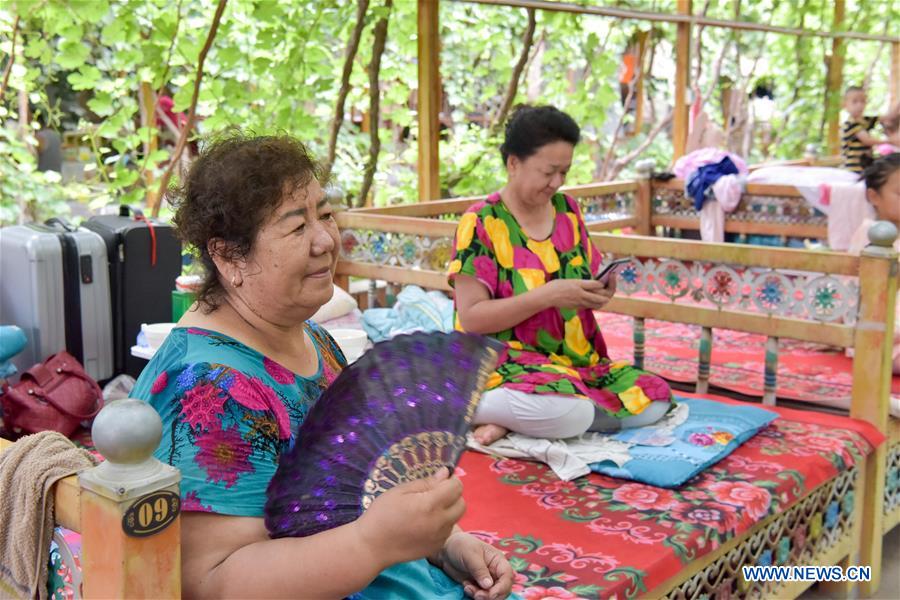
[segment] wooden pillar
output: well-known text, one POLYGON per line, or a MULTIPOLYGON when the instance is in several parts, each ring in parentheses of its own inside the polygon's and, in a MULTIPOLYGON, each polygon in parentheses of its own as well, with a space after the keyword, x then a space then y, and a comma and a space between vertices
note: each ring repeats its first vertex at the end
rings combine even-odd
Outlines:
POLYGON ((890 107, 896 107, 900 101, 900 42, 892 42, 891 47, 890 90, 889 89, 890 107))
POLYGON ((437 200, 440 196, 439 159, 439 113, 441 105, 441 90, 439 64, 439 7, 438 0, 418 0, 418 124, 419 128, 418 145, 419 201, 437 200))
POLYGON ((653 229, 651 225, 652 217, 652 200, 653 194, 651 177, 653 168, 653 160, 647 160, 639 161, 636 166, 638 177, 637 183, 638 187, 635 196, 635 201, 634 216, 637 220, 635 227, 637 235, 648 236, 653 235, 653 229))
POLYGON ((711 361, 711 352, 713 341, 713 332, 711 327, 701 327, 701 336, 698 355, 698 372, 695 390, 697 394, 707 394, 709 387, 709 381, 711 361))
MULTIPOLYGON (((898 231, 889 223, 878 221, 871 229, 869 235, 873 243, 864 249, 860 258, 859 275, 860 288, 858 321, 855 329, 852 396, 850 413, 852 417, 866 420, 883 432, 887 432, 889 399, 892 364, 892 334, 894 327, 896 294, 898 285, 897 254, 892 247, 898 231)), ((886 443, 882 443, 866 460, 864 502, 859 560, 856 564, 872 566, 872 580, 860 584, 861 597, 873 597, 880 582, 882 562, 884 484, 886 473, 886 443)))
POLYGON ((181 597, 180 471, 152 457, 161 437, 162 423, 157 413, 148 403, 133 398, 108 403, 96 417, 92 429, 92 437, 96 447, 106 460, 97 466, 79 473, 80 499, 80 531, 82 538, 81 566, 84 579, 83 598, 149 598, 164 599, 181 597))
MULTIPOLYGON (((122 525, 125 512, 135 502, 120 502, 85 489, 81 493, 82 551, 82 567, 84 575, 84 598, 179 598, 181 588, 180 517, 160 532, 146 537, 137 537, 125 534, 122 525)), ((178 496, 179 485, 175 484, 162 490, 178 496)), ((172 509, 161 496, 162 501, 157 508, 172 509)))
POLYGON ((637 77, 634 97, 636 104, 633 128, 630 135, 634 136, 639 134, 643 125, 644 87, 644 65, 647 43, 650 33, 649 31, 639 31, 638 34, 639 45, 636 77, 637 77))
MULTIPOLYGON (((673 150, 673 162, 684 154, 688 132, 688 107, 686 99, 690 69, 690 49, 691 27, 690 23, 678 23, 677 28, 675 88, 674 93, 674 109, 672 134, 673 150)), ((692 11, 692 0, 677 0, 677 6, 678 14, 690 15, 692 11)))
MULTIPOLYGON (((845 42, 842 38, 834 37, 832 43, 831 60, 828 71, 826 110, 827 127, 827 142, 829 154, 835 155, 840 153, 840 112, 843 63, 844 63, 845 42)), ((834 0, 834 17, 832 31, 837 32, 843 30, 843 24, 845 13, 845 0, 834 0)))
POLYGON ((350 289, 350 279, 349 275, 344 274, 340 273, 336 273, 333 280, 333 283, 345 291, 349 293, 350 289))

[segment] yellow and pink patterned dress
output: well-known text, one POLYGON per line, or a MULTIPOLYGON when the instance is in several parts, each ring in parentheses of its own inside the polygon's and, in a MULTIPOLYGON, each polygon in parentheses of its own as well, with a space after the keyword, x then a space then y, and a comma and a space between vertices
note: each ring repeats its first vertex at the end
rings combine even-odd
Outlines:
MULTIPOLYGON (((671 389, 662 378, 636 368, 625 361, 610 361, 604 340, 592 310, 550 307, 512 328, 492 334, 508 345, 507 351, 496 371, 488 380, 487 390, 502 386, 529 393, 581 396, 592 400, 611 415, 622 418, 641 413, 652 402, 672 402, 671 389)), ((462 217, 456 233, 454 254, 449 269, 449 281, 452 286, 458 273, 474 277, 487 288, 492 298, 501 299, 525 293, 554 279, 590 279, 600 272, 601 256, 592 244, 576 201, 561 193, 554 194, 555 225, 549 238, 540 241, 529 238, 502 201, 498 192, 470 207, 462 217)), ((455 328, 462 330, 457 315, 455 328)))

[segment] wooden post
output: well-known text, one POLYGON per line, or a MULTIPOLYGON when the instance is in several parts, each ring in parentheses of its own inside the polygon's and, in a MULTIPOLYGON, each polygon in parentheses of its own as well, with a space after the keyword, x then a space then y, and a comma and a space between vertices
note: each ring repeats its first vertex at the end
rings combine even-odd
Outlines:
POLYGON ((896 107, 900 101, 900 42, 893 42, 891 45, 891 53, 890 86, 889 94, 891 107, 896 107))
POLYGON ((711 327, 701 327, 701 336, 698 355, 698 370, 697 381, 695 391, 699 394, 705 394, 708 392, 711 360, 711 352, 713 340, 713 333, 711 327))
POLYGON ((634 317, 633 322, 633 358, 634 366, 639 369, 644 369, 645 349, 645 319, 640 317, 634 317))
POLYGON ((418 123, 419 129, 418 146, 419 201, 434 200, 440 198, 439 155, 439 113, 441 105, 441 90, 439 66, 439 9, 438 0, 418 0, 418 39, 418 123))
POLYGON ((651 224, 652 212, 652 182, 651 177, 654 164, 652 160, 643 160, 636 163, 636 168, 638 176, 638 186, 635 196, 635 216, 637 220, 637 224, 635 228, 637 234, 643 236, 648 236, 653 235, 651 224))
MULTIPOLYGON (((892 247, 898 231, 891 223, 879 221, 869 231, 870 245, 864 249, 860 258, 859 273, 860 290, 858 319, 855 329, 852 396, 850 413, 852 417, 863 419, 873 424, 882 432, 887 432, 896 295, 898 284, 898 254, 892 247)), ((882 562, 882 527, 887 443, 883 443, 866 459, 864 503, 859 565, 871 565, 872 575, 870 582, 861 583, 860 592, 862 597, 873 597, 879 586, 882 562)))
MULTIPOLYGON (((678 23, 677 28, 675 87, 674 94, 675 105, 674 109, 672 134, 673 150, 673 162, 684 154, 688 132, 688 108, 686 100, 686 94, 690 69, 690 49, 691 27, 690 23, 678 23)), ((681 14, 690 15, 692 11, 692 0, 677 0, 677 12, 681 14)))
POLYGON ((156 412, 148 403, 133 398, 109 403, 96 417, 92 430, 93 441, 106 460, 98 466, 78 474, 81 491, 82 571, 84 575, 84 598, 179 598, 181 594, 181 557, 179 471, 152 458, 162 434, 162 423, 156 412))
POLYGON ((343 274, 335 274, 333 279, 333 283, 340 288, 349 293, 350 281, 350 276, 343 274))
POLYGON ((644 64, 647 42, 650 32, 648 31, 638 31, 639 46, 636 75, 637 79, 635 84, 636 86, 634 97, 636 104, 633 127, 630 136, 635 136, 639 134, 642 128, 643 124, 644 86, 644 64))
POLYGON ((768 406, 774 406, 776 403, 777 387, 777 372, 779 337, 769 336, 766 341, 765 348, 764 377, 764 393, 762 403, 768 406))
MULTIPOLYGON (((845 42, 841 37, 834 37, 832 41, 831 61, 828 71, 826 108, 826 115, 828 128, 827 133, 828 151, 830 155, 840 154, 840 112, 843 63, 844 63, 845 42)), ((834 0, 834 18, 832 31, 842 31, 845 12, 845 0, 834 0)))

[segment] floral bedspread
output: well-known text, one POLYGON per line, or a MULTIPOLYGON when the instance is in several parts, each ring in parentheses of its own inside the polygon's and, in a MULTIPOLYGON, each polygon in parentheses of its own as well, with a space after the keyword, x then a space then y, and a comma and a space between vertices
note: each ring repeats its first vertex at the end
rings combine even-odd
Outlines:
MULTIPOLYGON (((780 408, 775 409, 782 416, 738 449, 678 489, 669 490, 594 474, 564 483, 542 464, 465 452, 458 470, 464 484, 468 510, 461 523, 462 527, 505 550, 516 572, 514 590, 528 600, 551 598, 632 598, 646 593, 678 573, 682 568, 770 515, 782 512, 809 491, 859 462, 885 439, 871 425, 844 417, 780 408)), ((839 510, 850 510, 853 500, 850 496, 842 507, 835 506, 824 515, 821 527, 833 526, 839 510)))

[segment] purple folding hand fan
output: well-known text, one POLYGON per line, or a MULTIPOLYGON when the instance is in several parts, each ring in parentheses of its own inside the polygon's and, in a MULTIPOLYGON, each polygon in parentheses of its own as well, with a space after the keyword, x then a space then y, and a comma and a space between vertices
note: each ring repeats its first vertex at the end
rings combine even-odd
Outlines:
POLYGON ((377 345, 341 373, 315 404, 300 428, 293 448, 283 455, 268 488, 264 520, 272 537, 297 537, 309 535, 355 521, 379 494, 401 483, 429 476, 445 466, 455 467, 465 444, 465 436, 489 373, 495 370, 500 344, 493 339, 455 332, 401 335, 377 345))

